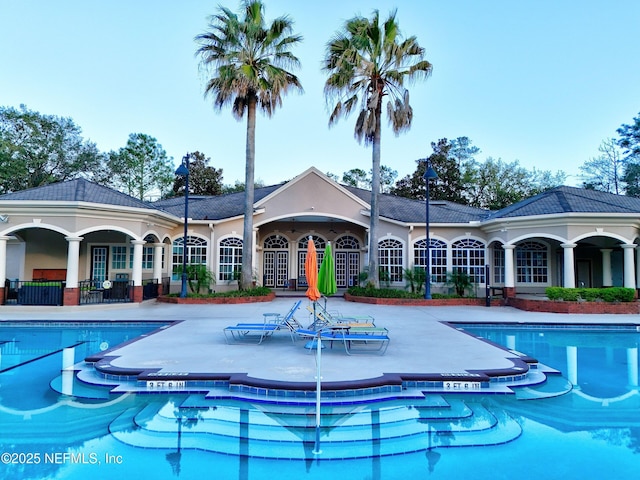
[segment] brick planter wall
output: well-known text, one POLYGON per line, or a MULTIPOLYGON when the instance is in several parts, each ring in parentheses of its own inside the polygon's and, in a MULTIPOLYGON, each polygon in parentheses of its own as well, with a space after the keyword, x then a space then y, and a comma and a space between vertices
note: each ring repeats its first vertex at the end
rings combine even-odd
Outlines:
MULTIPOLYGON (((599 314, 640 314, 640 302, 609 303, 605 302, 575 302, 525 299, 519 298, 507 298, 506 305, 526 311, 554 313, 599 314)), ((348 301, 368 304, 405 306, 486 306, 485 298, 434 299, 430 300, 420 299, 382 298, 354 296, 345 293, 344 298, 348 301)), ((491 306, 505 306, 505 301, 501 299, 492 299, 491 306)))
POLYGON ((207 298, 203 297, 199 298, 186 298, 162 296, 157 298, 157 302, 179 304, 237 304, 263 302, 269 302, 275 299, 275 294, 273 291, 271 294, 263 296, 230 297, 213 297, 207 298))
MULTIPOLYGON (((429 300, 423 299, 388 298, 353 296, 345 292, 344 296, 345 300, 358 303, 374 304, 378 305, 415 306, 485 306, 487 301, 483 298, 463 298, 441 299, 433 299, 429 300)), ((491 306, 499 306, 504 305, 503 299, 491 299, 491 306)))
POLYGON ((607 302, 583 302, 561 301, 539 300, 516 298, 509 298, 507 304, 510 306, 527 311, 555 313, 594 314, 640 314, 640 303, 636 302, 609 303, 607 302))

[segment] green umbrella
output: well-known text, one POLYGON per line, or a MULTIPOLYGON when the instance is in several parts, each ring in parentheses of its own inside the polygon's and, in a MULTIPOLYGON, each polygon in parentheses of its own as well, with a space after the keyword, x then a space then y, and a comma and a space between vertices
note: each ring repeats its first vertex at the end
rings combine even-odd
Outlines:
POLYGON ((323 295, 330 296, 337 292, 337 287, 335 275, 335 269, 334 262, 331 250, 331 244, 328 242, 324 252, 323 258, 318 275, 318 289, 323 295))

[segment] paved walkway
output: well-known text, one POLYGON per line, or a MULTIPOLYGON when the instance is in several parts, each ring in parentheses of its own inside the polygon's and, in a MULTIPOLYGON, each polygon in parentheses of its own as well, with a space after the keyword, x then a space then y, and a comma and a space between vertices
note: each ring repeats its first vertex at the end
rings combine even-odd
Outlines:
MULTIPOLYGON (((142 369, 157 370, 163 374, 237 374, 272 382, 299 383, 315 382, 316 356, 306 349, 304 339, 293 342, 287 332, 278 332, 260 344, 226 344, 223 332, 224 326, 245 322, 261 322, 265 312, 278 312, 284 315, 296 299, 289 297, 278 297, 273 302, 235 305, 182 305, 162 304, 152 301, 136 304, 69 307, 38 307, 0 306, 0 320, 88 320, 92 321, 135 320, 183 320, 179 324, 110 352, 112 366, 119 369, 142 369)), ((575 315, 526 312, 508 307, 462 307, 380 306, 347 302, 340 298, 330 298, 327 308, 348 315, 372 314, 377 326, 388 328, 391 341, 385 355, 368 354, 348 356, 338 342, 322 351, 322 382, 355 382, 399 374, 463 374, 469 371, 493 371, 514 368, 514 354, 483 342, 442 322, 557 323, 586 324, 640 324, 640 315, 575 315)), ((305 326, 311 322, 307 308, 308 300, 304 299, 295 317, 305 326)))

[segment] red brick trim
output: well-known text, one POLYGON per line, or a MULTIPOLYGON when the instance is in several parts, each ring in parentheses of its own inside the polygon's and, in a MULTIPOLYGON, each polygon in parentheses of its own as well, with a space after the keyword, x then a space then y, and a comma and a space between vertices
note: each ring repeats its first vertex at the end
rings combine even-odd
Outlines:
POLYGON ((594 314, 640 314, 640 303, 636 302, 624 302, 620 303, 600 302, 582 302, 562 301, 540 300, 517 298, 508 298, 508 305, 523 310, 527 311, 555 313, 594 314))
POLYGON ((275 299, 275 293, 273 292, 268 295, 262 296, 230 297, 206 297, 192 298, 188 297, 186 298, 162 296, 157 297, 157 301, 162 303, 185 304, 238 304, 262 302, 269 302, 275 299))
POLYGON ((74 306, 79 305, 79 288, 65 288, 63 294, 63 306, 74 306))
POLYGON ((515 287, 505 287, 504 290, 504 294, 505 298, 512 298, 516 297, 516 291, 515 287))
MULTIPOLYGON (((374 304, 378 305, 413 306, 486 306, 486 298, 462 298, 440 299, 429 299, 431 300, 421 299, 391 298, 383 298, 355 296, 345 293, 344 296, 345 300, 358 303, 374 304)), ((504 305, 504 300, 495 298, 491 300, 491 306, 497 306, 504 305)))
POLYGON ((132 302, 135 303, 141 303, 143 300, 143 287, 144 286, 141 285, 137 286, 133 286, 132 289, 131 293, 132 297, 132 302))

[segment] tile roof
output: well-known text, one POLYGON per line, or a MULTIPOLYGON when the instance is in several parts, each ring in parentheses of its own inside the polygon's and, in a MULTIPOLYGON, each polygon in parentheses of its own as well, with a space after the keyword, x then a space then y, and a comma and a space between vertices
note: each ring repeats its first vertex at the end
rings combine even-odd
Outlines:
MULTIPOLYGON (((232 193, 214 196, 189 196, 189 217, 195 220, 217 220, 244 215, 244 192, 236 192, 232 193)), ((178 217, 184 217, 184 197, 180 196, 164 200, 160 200, 153 203, 156 207, 178 217)), ((254 193, 254 202, 257 202, 282 186, 282 184, 272 186, 255 188, 254 193)))
POLYGON ((575 187, 561 186, 549 190, 492 213, 489 218, 493 219, 568 213, 640 213, 640 198, 626 196, 575 187))
MULTIPOLYGON (((446 201, 431 201, 430 206, 430 223, 464 223, 504 218, 569 213, 603 213, 640 214, 640 198, 618 195, 575 187, 561 186, 549 190, 494 212, 446 201)), ((158 209, 181 218, 184 214, 184 197, 175 197, 150 203, 139 200, 116 190, 80 178, 16 192, 0 195, 0 201, 62 201, 95 203, 134 208, 158 209)), ((189 196, 189 217, 195 220, 219 220, 243 215, 244 205, 244 191, 216 196, 189 196)), ((379 198, 380 216, 401 222, 421 224, 425 221, 425 202, 382 193, 379 198)), ((257 202, 282 187, 285 183, 256 188, 254 194, 257 202)), ((346 190, 366 203, 370 204, 370 191, 343 185, 346 190)))
POLYGON ((135 198, 123 193, 107 187, 99 185, 82 178, 67 181, 49 184, 25 190, 0 195, 0 201, 50 201, 85 202, 136 208, 155 209, 153 205, 135 198))
MULTIPOLYGON (((388 194, 381 194, 379 198, 379 215, 383 217, 407 223, 425 223, 426 211, 426 205, 424 200, 415 200, 388 194)), ((430 203, 430 223, 465 223, 482 220, 488 216, 490 211, 446 201, 431 201, 430 203)), ((343 186, 349 191, 364 201, 370 203, 371 191, 360 189, 353 187, 343 186)))

